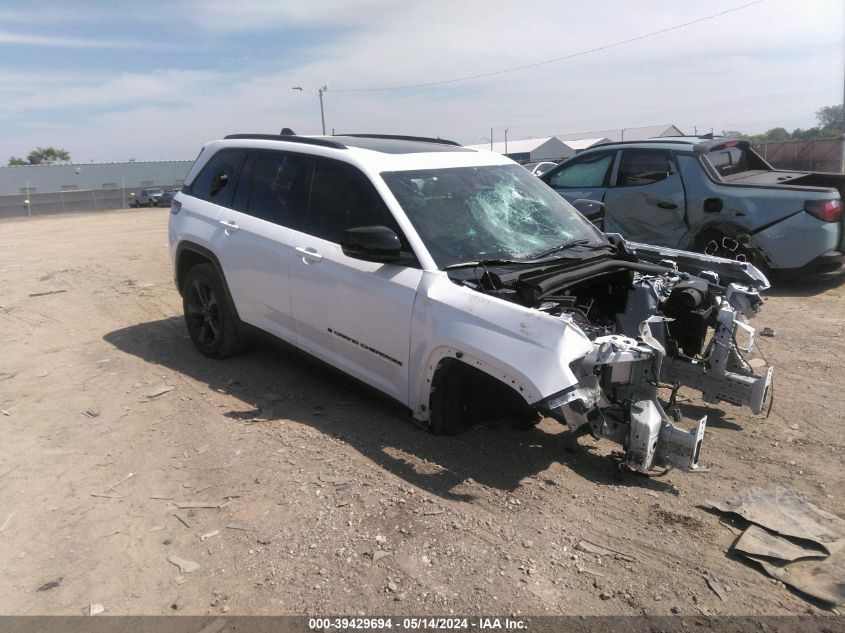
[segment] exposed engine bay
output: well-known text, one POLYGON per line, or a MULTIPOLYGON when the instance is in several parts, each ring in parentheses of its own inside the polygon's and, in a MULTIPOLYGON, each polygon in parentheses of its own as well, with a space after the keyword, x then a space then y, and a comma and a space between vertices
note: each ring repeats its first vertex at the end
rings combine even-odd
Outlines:
POLYGON ((623 445, 627 467, 645 473, 658 466, 697 468, 706 422, 705 416, 689 431, 675 425, 683 420, 674 398, 680 385, 698 390, 706 403, 726 402, 749 407, 756 415, 762 412, 769 393, 773 371, 770 367, 758 375, 745 358, 754 345, 754 329, 745 322, 758 311, 762 303, 759 292, 769 286, 765 277, 750 264, 656 247, 630 244, 611 234, 615 252, 609 255, 521 267, 482 266, 450 272, 453 282, 546 313, 581 331, 592 343, 592 351, 569 365, 579 382, 534 405, 537 410, 566 424, 572 431, 586 425, 595 438, 606 438, 623 445), (669 416, 658 398, 659 387, 670 387, 669 416))

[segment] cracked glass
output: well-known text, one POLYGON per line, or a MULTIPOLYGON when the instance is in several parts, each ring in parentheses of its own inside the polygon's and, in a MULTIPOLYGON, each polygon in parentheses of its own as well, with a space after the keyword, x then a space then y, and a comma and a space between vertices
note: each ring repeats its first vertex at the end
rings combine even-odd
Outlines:
POLYGON ((461 262, 490 259, 527 260, 559 245, 581 240, 588 244, 600 245, 606 243, 604 236, 568 203, 539 179, 518 165, 497 165, 391 172, 381 174, 440 268, 461 262))

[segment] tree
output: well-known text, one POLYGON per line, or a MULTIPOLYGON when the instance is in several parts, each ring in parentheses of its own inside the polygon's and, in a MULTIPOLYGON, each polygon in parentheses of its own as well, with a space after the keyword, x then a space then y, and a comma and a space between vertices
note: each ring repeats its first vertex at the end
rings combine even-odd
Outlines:
POLYGON ((818 127, 814 127, 804 130, 806 129, 797 128, 791 133, 790 138, 793 140, 809 140, 814 139, 819 137, 820 130, 818 127))
POLYGON ((753 143, 759 143, 771 141, 806 140, 839 136, 843 129, 843 104, 823 107, 815 112, 819 125, 808 129, 797 128, 790 133, 783 127, 773 128, 762 134, 752 135, 747 135, 735 130, 722 131, 722 136, 730 138, 739 138, 747 140, 753 143))
POLYGON ((843 126, 843 104, 823 107, 815 113, 820 126, 823 130, 841 130, 843 126))
POLYGON ((61 162, 70 162, 70 155, 66 150, 50 147, 45 148, 39 147, 29 153, 27 157, 28 162, 33 165, 46 164, 53 164, 61 162))
POLYGON ((790 134, 785 128, 781 127, 777 127, 769 130, 763 133, 767 140, 774 141, 785 141, 790 139, 790 134))
POLYGON ((17 157, 13 156, 9 158, 8 165, 11 166, 17 166, 28 165, 30 164, 27 160, 17 157))

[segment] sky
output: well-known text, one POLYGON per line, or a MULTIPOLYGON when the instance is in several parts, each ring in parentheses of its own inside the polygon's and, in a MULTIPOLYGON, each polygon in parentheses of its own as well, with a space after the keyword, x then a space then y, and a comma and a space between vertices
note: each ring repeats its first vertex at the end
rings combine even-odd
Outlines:
POLYGON ((194 159, 204 142, 237 132, 277 133, 284 126, 303 134, 321 134, 319 90, 323 85, 326 131, 438 136, 469 144, 502 139, 506 127, 511 140, 590 131, 674 123, 685 132, 735 130, 755 134, 780 125, 790 130, 815 126, 818 108, 843 102, 845 7, 843 0, 765 0, 743 7, 753 0, 552 0, 308 0, 34 1, 0 1, 0 165, 13 155, 25 157, 36 145, 66 148, 74 162, 194 159), (677 28, 671 28, 725 11, 722 15, 677 28), (491 74, 526 65, 522 70, 491 74))

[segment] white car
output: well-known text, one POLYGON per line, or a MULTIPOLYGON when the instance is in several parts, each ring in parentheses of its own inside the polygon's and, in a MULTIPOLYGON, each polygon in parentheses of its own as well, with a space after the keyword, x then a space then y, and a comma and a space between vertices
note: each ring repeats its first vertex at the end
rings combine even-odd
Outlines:
POLYGON ((143 189, 137 196, 133 193, 130 194, 130 207, 135 207, 148 206, 153 207, 158 206, 164 192, 161 188, 153 188, 149 189, 143 189))
POLYGON ((752 265, 714 257, 629 243, 617 235, 605 236, 543 182, 504 156, 435 139, 356 135, 322 137, 235 135, 205 145, 171 206, 169 241, 176 282, 183 297, 186 325, 197 350, 210 357, 224 357, 241 349, 249 328, 260 329, 340 369, 405 405, 414 417, 438 433, 457 433, 489 415, 533 424, 543 415, 622 444, 628 467, 645 473, 659 464, 693 468, 698 462, 706 418, 687 431, 673 425, 657 398, 659 384, 686 385, 699 390, 707 402, 729 401, 761 412, 771 380, 771 368, 757 375, 742 356, 753 345, 753 331, 743 320, 757 311, 768 280, 752 265))

